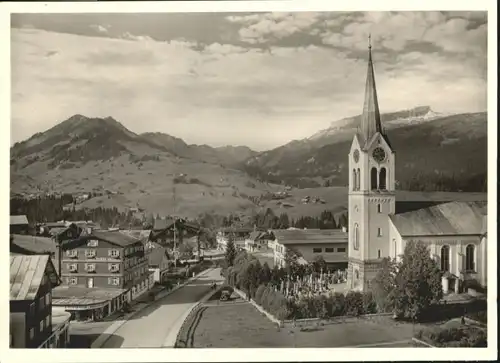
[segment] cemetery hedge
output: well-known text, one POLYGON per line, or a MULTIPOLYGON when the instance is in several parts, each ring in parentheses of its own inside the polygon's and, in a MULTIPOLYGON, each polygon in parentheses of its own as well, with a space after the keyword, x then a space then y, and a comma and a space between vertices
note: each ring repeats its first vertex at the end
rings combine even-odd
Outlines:
POLYGON ((260 306, 279 320, 289 320, 313 318, 326 319, 339 316, 356 316, 377 313, 377 305, 371 292, 362 292, 350 291, 346 294, 332 293, 327 296, 321 295, 304 296, 300 298, 286 297, 279 289, 280 283, 286 276, 286 270, 275 268, 271 271, 267 265, 262 266, 258 260, 245 252, 240 252, 234 261, 234 265, 225 269, 224 274, 228 284, 242 290, 247 294, 260 306))

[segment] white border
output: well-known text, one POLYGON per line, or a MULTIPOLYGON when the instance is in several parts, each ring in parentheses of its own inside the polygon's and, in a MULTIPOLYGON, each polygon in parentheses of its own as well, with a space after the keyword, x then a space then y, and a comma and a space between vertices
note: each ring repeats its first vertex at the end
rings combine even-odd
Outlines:
POLYGON ((489 320, 488 333, 490 347, 485 349, 469 349, 451 348, 443 349, 382 348, 290 349, 190 349, 167 350, 159 349, 39 350, 9 350, 7 346, 8 324, 9 320, 7 298, 2 296, 0 314, 0 326, 1 362, 135 362, 147 360, 151 362, 170 361, 303 361, 364 360, 369 361, 392 360, 484 360, 497 358, 497 312, 496 305, 497 239, 496 221, 497 179, 497 40, 495 36, 497 28, 497 5, 495 0, 478 0, 472 1, 460 0, 427 0, 415 1, 387 0, 374 2, 355 0, 344 1, 285 1, 232 1, 146 2, 66 2, 44 3, 0 3, 0 114, 2 122, 1 143, 5 148, 1 158, 3 174, 1 179, 2 219, 3 240, 0 267, 3 271, 0 280, 2 294, 7 291, 8 259, 7 224, 9 209, 8 158, 10 113, 10 12, 39 13, 159 12, 203 12, 296 11, 416 10, 488 10, 488 196, 488 241, 489 320))

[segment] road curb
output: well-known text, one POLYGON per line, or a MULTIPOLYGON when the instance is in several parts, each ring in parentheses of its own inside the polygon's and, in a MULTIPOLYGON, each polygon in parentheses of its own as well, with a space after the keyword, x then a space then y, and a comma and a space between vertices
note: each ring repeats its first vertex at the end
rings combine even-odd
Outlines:
POLYGON ((222 288, 220 285, 215 291, 211 290, 206 294, 199 301, 189 308, 175 324, 173 329, 172 329, 162 345, 162 348, 175 348, 176 343, 181 330, 184 323, 194 311, 208 300, 212 296, 222 288))
POLYGON ((92 343, 91 348, 101 348, 114 333, 124 324, 134 316, 140 312, 158 302, 162 299, 166 297, 195 280, 214 270, 216 268, 211 268, 201 272, 197 275, 188 279, 184 282, 168 291, 162 296, 157 298, 153 301, 147 304, 141 308, 128 314, 121 320, 116 321, 109 327, 92 343))

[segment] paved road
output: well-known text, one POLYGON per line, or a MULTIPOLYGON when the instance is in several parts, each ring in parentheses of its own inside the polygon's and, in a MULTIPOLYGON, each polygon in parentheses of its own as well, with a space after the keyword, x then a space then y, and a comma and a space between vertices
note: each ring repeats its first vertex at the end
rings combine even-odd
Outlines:
POLYGON ((207 275, 202 276, 176 291, 154 303, 140 312, 125 323, 106 341, 102 348, 161 348, 164 344, 166 339, 173 334, 175 329, 180 329, 183 317, 189 309, 208 293, 211 284, 213 280, 222 281, 220 274, 220 269, 211 270, 207 275))

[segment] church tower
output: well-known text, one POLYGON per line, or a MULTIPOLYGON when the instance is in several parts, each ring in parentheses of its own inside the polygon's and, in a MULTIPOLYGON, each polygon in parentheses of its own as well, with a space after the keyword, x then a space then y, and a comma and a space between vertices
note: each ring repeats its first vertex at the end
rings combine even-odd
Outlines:
POLYGON ((356 290, 364 290, 368 289, 379 268, 382 259, 389 256, 389 214, 395 214, 395 154, 386 135, 381 122, 374 73, 370 40, 368 55, 368 66, 363 111, 361 119, 361 124, 353 139, 349 155, 349 191, 348 204, 349 234, 348 239, 349 243, 348 282, 349 288, 356 290))

